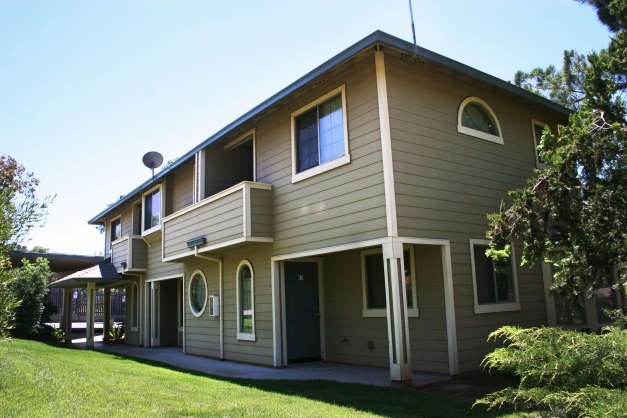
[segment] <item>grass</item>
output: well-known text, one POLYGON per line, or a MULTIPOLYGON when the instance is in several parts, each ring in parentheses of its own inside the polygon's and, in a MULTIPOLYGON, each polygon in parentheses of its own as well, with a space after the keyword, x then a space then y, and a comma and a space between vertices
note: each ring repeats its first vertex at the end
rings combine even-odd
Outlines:
POLYGON ((0 415, 6 417, 30 416, 44 417, 67 416, 202 416, 228 417, 251 416, 328 417, 345 416, 428 417, 472 417, 519 416, 501 411, 486 412, 484 408, 471 408, 470 404, 408 390, 322 381, 285 381, 233 379, 218 378, 112 354, 50 345, 38 342, 17 339, 9 343, 0 343, 0 415))

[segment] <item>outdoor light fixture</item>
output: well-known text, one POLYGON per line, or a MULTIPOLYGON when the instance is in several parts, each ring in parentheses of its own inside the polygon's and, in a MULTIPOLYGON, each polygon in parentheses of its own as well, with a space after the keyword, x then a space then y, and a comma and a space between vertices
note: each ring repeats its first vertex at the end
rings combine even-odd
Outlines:
POLYGON ((123 262, 121 262, 120 265, 123 269, 126 269, 127 265, 127 262, 125 261, 123 262))
POLYGON ((192 248, 197 246, 204 245, 206 242, 206 238, 204 237, 199 237, 190 240, 186 242, 188 248, 192 248))

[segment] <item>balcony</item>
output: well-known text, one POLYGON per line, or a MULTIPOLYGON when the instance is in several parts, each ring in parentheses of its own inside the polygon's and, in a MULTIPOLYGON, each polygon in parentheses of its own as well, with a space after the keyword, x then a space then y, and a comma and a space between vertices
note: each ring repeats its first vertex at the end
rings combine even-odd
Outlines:
POLYGON ((111 243, 111 260, 112 264, 119 273, 130 272, 145 272, 147 268, 147 245, 140 235, 128 235, 111 243), (123 263, 127 263, 124 267, 123 263))
POLYGON ((162 231, 163 235, 162 246, 163 262, 176 260, 194 255, 196 248, 199 253, 210 252, 248 242, 273 242, 272 207, 272 185, 245 181, 215 194, 180 211, 166 217, 162 221, 162 231))

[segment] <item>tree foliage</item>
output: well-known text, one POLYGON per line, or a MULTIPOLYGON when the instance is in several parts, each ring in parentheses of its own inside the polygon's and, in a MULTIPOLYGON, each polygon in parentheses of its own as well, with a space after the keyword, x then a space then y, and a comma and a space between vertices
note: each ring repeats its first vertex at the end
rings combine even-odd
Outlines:
POLYGON ((618 268, 621 288, 627 283, 627 142, 626 106, 623 96, 627 87, 627 0, 579 0, 595 7, 600 20, 614 33, 607 49, 585 55, 566 50, 562 69, 558 71, 552 67, 517 73, 515 82, 521 86, 558 102, 572 109, 567 126, 560 126, 555 134, 545 129, 538 147, 540 155, 548 168, 536 171, 525 187, 511 192, 512 204, 507 210, 502 202, 499 214, 489 215, 491 244, 488 254, 496 259, 503 259, 509 255, 509 243, 513 238, 523 239, 523 264, 533 265, 541 260, 557 264, 553 292, 574 295, 585 291, 589 296, 595 287, 600 287, 614 266, 618 268), (560 258, 554 259, 550 256, 556 248, 564 249, 560 258))
POLYGON ((12 157, 4 155, 0 157, 0 342, 8 338, 8 332, 13 325, 15 310, 20 301, 8 290, 14 277, 11 268, 9 252, 16 248, 25 240, 28 233, 37 225, 43 225, 48 206, 53 201, 54 197, 47 197, 40 201, 35 197, 35 191, 39 181, 12 157))

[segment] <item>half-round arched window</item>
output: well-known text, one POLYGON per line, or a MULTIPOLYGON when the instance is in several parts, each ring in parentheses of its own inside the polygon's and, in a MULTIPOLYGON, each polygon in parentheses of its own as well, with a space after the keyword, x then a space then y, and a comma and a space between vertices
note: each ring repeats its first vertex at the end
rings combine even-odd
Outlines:
POLYGON ((488 104, 484 101, 476 97, 468 97, 460 104, 458 115, 458 132, 490 141, 503 144, 502 134, 499 123, 494 113, 488 104))
POLYGON ((196 317, 200 317, 203 313, 207 304, 207 283, 204 275, 201 270, 197 270, 192 274, 189 286, 189 301, 192 314, 196 317))

